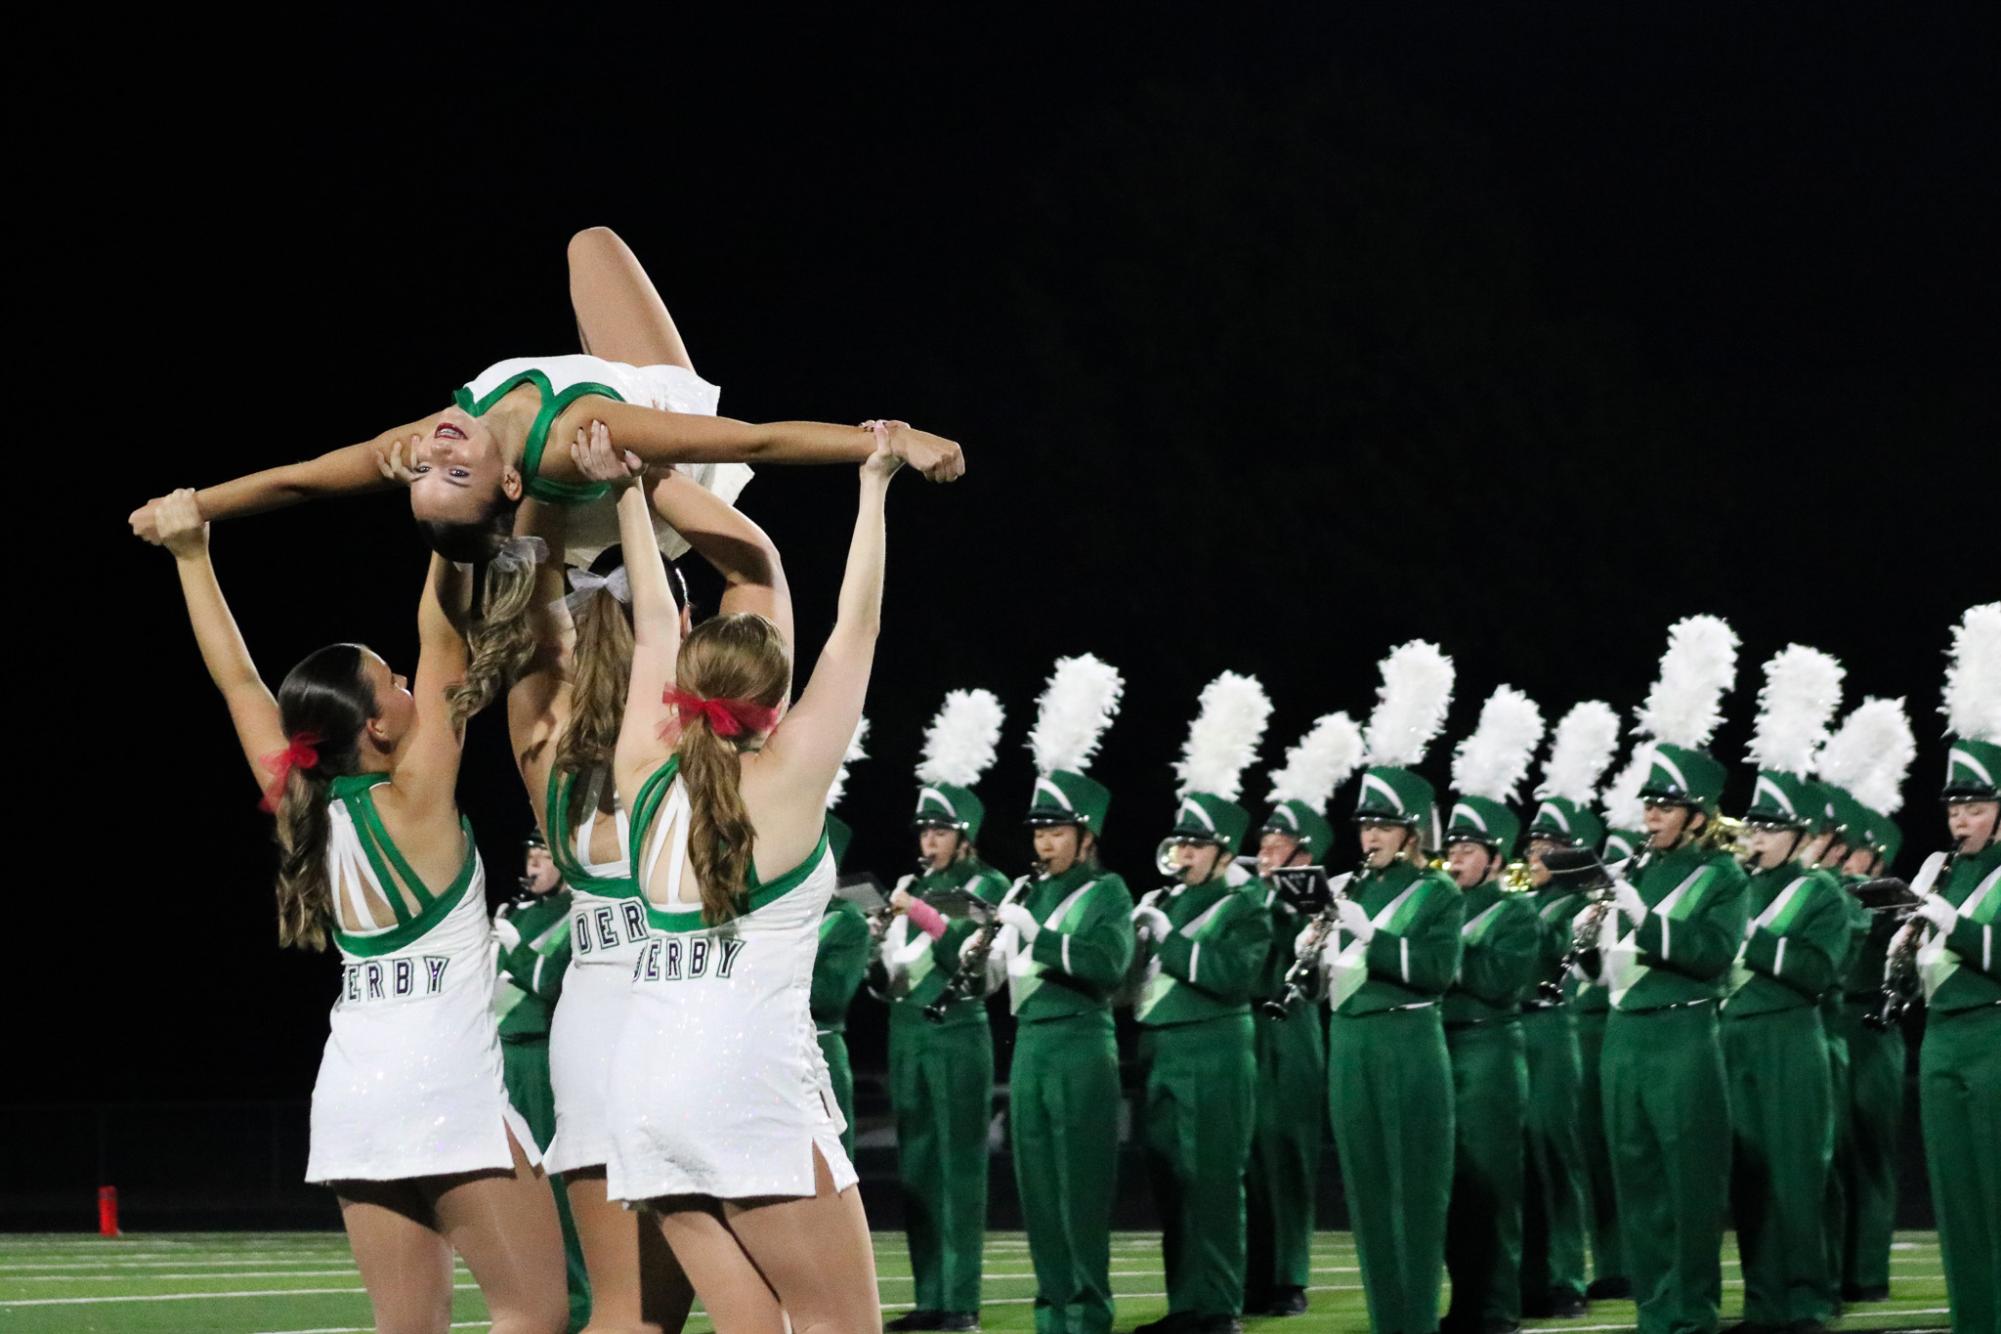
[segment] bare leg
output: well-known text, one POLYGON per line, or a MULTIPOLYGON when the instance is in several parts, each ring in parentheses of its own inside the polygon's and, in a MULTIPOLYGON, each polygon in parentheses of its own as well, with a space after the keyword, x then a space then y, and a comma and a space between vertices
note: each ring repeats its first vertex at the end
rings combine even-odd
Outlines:
POLYGON ((700 1295, 717 1334, 786 1334, 785 1314, 772 1287, 754 1265, 725 1221, 717 1201, 700 1197, 681 1197, 662 1202, 657 1214, 660 1231, 700 1295))
POLYGON ((509 1132, 514 1170, 433 1179, 425 1184, 435 1195, 434 1207, 442 1234, 466 1261, 488 1304, 493 1334, 564 1334, 569 1318, 562 1240, 547 1177, 531 1165, 509 1132))
POLYGON ((608 228, 595 227, 573 236, 568 249, 571 297, 583 350, 592 356, 639 365, 673 364, 693 370, 692 360, 672 318, 641 264, 621 239, 608 228))
POLYGON ((593 1314, 584 1334, 677 1334, 685 1325, 694 1297, 693 1288, 651 1217, 607 1200, 605 1170, 600 1167, 565 1174, 565 1184, 591 1285, 593 1314))
POLYGON ((855 1186, 836 1194, 826 1165, 816 1146, 814 1153, 816 1195, 812 1197, 751 1205, 724 1202, 724 1217, 749 1259, 774 1290, 783 1309, 790 1315, 794 1334, 880 1334, 882 1327, 880 1301, 867 1219, 855 1186))
POLYGON ((343 1224, 372 1307, 375 1327, 379 1334, 443 1334, 450 1326, 453 1291, 452 1247, 432 1226, 430 1207, 415 1182, 342 1182, 336 1191, 343 1224))

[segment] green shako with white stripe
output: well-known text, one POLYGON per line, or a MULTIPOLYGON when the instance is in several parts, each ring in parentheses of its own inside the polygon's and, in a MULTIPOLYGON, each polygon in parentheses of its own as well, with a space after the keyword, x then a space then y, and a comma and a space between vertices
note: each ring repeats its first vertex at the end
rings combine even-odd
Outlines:
POLYGON ((1819 751, 1829 738, 1829 725, 1839 707, 1844 669, 1833 657, 1814 649, 1793 643, 1767 661, 1759 697, 1759 711, 1748 755, 1759 767, 1751 802, 1743 815, 1747 823, 1806 832, 1822 822, 1821 786, 1811 779, 1819 751))
POLYGON ((1564 847, 1597 848, 1605 836, 1605 825, 1592 808, 1600 779, 1612 759, 1621 725, 1616 712, 1603 701, 1587 700, 1574 705, 1557 724, 1536 792, 1538 805, 1526 831, 1531 839, 1545 839, 1564 847))
POLYGON ((1250 824, 1249 812, 1237 803, 1242 773, 1254 759, 1273 707, 1257 678, 1225 671, 1205 687, 1200 698, 1200 711, 1185 739, 1181 759, 1173 766, 1180 783, 1180 795, 1169 843, 1219 844, 1227 858, 1239 852, 1250 824))
POLYGON ((986 811, 973 786, 994 761, 1005 715, 1001 703, 990 690, 950 690, 925 734, 923 758, 915 771, 919 784, 913 827, 955 829, 969 842, 977 842, 986 811))
POLYGON ((1453 662, 1436 645, 1419 640, 1396 647, 1380 664, 1382 677, 1377 704, 1366 729, 1367 761, 1354 813, 1356 820, 1399 823, 1413 830, 1424 848, 1439 847, 1435 792, 1430 782, 1414 771, 1443 726, 1451 700, 1454 676, 1453 662))
POLYGON ((1510 804, 1525 777, 1545 726, 1536 702, 1511 686, 1502 685, 1486 700, 1474 732, 1456 746, 1452 769, 1456 797, 1444 835, 1445 843, 1471 842, 1483 845, 1504 861, 1513 855, 1522 823, 1510 804))
POLYGON ((1123 679, 1116 668, 1089 654, 1059 660, 1038 703, 1038 716, 1028 741, 1038 773, 1025 818, 1027 825, 1077 825, 1102 838, 1111 793, 1084 772, 1103 734, 1117 715, 1123 692, 1123 679))

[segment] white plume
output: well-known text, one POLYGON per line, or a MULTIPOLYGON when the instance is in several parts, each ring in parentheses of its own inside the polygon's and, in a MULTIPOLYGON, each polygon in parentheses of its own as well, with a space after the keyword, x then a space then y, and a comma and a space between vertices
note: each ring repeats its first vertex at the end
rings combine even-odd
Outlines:
POLYGON ((826 805, 830 810, 839 802, 844 794, 850 764, 868 758, 862 744, 869 731, 870 723, 865 715, 858 720, 857 728, 842 762, 828 791, 826 805))
POLYGON ((1200 710, 1186 737, 1181 758, 1173 767, 1180 784, 1179 797, 1198 790, 1234 801, 1239 794, 1241 774, 1254 760, 1273 708, 1258 678, 1225 671, 1202 689, 1200 710))
POLYGON ((1682 619, 1669 629, 1669 647, 1661 660, 1660 673, 1636 719, 1640 731, 1661 742, 1689 748, 1706 746, 1721 721, 1720 699, 1734 683, 1738 637, 1728 624, 1716 616, 1699 615, 1682 619))
POLYGON ((2001 601, 1970 607, 1954 631, 1942 707, 1950 730, 1959 737, 2001 744, 2001 601))
POLYGON ((1868 698, 1850 712, 1819 754, 1819 776, 1845 789, 1868 808, 1887 816, 1902 808, 1902 785, 1916 754, 1916 745, 1903 700, 1868 698))
POLYGON ((1451 702, 1454 674, 1453 662, 1434 644, 1416 639, 1397 647, 1379 665, 1382 677, 1377 703, 1367 726, 1367 757, 1370 763, 1409 767, 1421 762, 1430 744, 1442 728, 1451 702))
POLYGON ((1361 763, 1364 748, 1361 730, 1345 712, 1339 712, 1320 717, 1306 735, 1287 751, 1284 766, 1272 773, 1268 800, 1276 803, 1295 799, 1318 811, 1324 811, 1335 790, 1361 763))
POLYGON ((1517 689, 1501 684, 1484 704, 1474 733, 1462 740, 1455 749, 1452 770, 1453 787, 1456 792, 1504 803, 1513 801, 1546 727, 1539 706, 1517 689))
POLYGON ((1038 716, 1027 741, 1039 773, 1046 775, 1060 769, 1081 773, 1096 750, 1103 733, 1117 715, 1123 691, 1123 678, 1117 669, 1094 656, 1087 654, 1058 660, 1038 703, 1038 716))
POLYGON ((1828 737, 1830 724, 1840 705, 1845 669, 1831 655, 1793 643, 1766 661, 1759 697, 1759 711, 1747 755, 1759 767, 1803 776, 1811 774, 1817 753, 1828 737))
POLYGON ((994 763, 1005 717, 1003 706, 993 692, 983 689, 949 691, 925 733, 922 760, 915 773, 920 782, 969 787, 994 763))
POLYGON ((1599 780, 1613 758, 1620 729, 1619 716, 1608 704, 1596 700, 1580 702, 1567 712, 1555 728, 1551 748, 1536 795, 1540 797, 1560 797, 1589 808, 1597 792, 1599 780))
POLYGON ((1636 738, 1627 763, 1606 789, 1602 801, 1601 811, 1609 828, 1635 830, 1644 827, 1644 808, 1639 793, 1649 774, 1654 756, 1654 744, 1645 738, 1636 738))

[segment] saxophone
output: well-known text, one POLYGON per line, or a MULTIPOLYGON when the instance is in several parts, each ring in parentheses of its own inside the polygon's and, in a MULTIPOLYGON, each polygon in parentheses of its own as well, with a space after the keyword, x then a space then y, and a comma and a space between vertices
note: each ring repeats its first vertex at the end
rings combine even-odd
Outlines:
POLYGON ((1353 873, 1328 880, 1329 901, 1310 921, 1308 929, 1316 933, 1308 950, 1299 954, 1284 976, 1280 996, 1264 998, 1259 1004, 1261 1012, 1274 1019, 1285 1019, 1311 996, 1327 944, 1332 940, 1339 918, 1338 904, 1348 897, 1347 888, 1352 879, 1368 870, 1368 860, 1364 858, 1353 873))

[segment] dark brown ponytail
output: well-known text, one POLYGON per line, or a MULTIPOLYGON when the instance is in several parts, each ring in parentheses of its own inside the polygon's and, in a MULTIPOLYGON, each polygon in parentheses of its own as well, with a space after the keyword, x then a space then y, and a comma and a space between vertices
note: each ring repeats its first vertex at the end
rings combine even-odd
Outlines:
POLYGON ((277 692, 281 723, 289 739, 308 733, 317 737, 315 762, 292 767, 277 795, 275 838, 281 854, 275 889, 280 945, 319 951, 327 948, 327 928, 333 917, 332 888, 327 868, 327 847, 330 834, 329 789, 334 777, 359 771, 359 735, 377 709, 373 690, 363 673, 363 647, 353 644, 335 644, 316 651, 291 669, 277 692))
MULTIPOLYGON (((682 779, 690 802, 689 861, 701 887, 704 921, 713 927, 741 913, 751 866, 755 832, 741 794, 740 754, 762 742, 762 734, 718 735, 704 714, 686 719, 678 746, 682 779)), ((676 686, 705 698, 741 700, 774 710, 782 705, 790 688, 791 662, 783 641, 772 622, 755 614, 719 615, 694 628, 682 644, 676 666, 676 686)))

